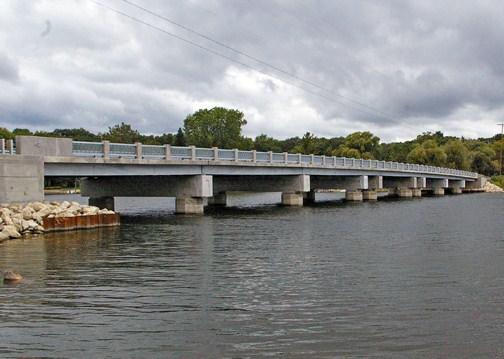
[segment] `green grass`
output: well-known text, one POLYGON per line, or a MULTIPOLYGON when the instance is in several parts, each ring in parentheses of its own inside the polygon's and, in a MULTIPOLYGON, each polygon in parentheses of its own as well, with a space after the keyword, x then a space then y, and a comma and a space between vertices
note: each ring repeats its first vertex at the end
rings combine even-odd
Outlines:
POLYGON ((504 189, 504 175, 500 175, 502 176, 493 176, 490 181, 492 183, 504 189))

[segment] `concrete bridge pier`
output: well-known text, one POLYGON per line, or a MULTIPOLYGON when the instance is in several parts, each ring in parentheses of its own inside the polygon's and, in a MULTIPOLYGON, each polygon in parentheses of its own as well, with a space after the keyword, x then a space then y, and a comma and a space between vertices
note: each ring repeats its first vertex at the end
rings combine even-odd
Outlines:
POLYGON ((368 176, 368 189, 363 191, 363 200, 368 200, 373 201, 378 199, 378 190, 384 189, 383 188, 383 176, 368 176))
POLYGON ((448 179, 428 178, 427 181, 427 187, 431 189, 433 195, 438 196, 443 196, 445 193, 445 188, 448 188, 448 179))
POLYGON ((204 214, 204 197, 176 197, 176 203, 175 214, 204 214))
POLYGON ((426 178, 424 177, 417 177, 417 188, 413 188, 412 191, 412 196, 415 197, 422 197, 422 188, 423 190, 426 186, 426 178))
POLYGON ((281 202, 283 206, 298 206, 302 207, 303 205, 303 192, 282 192, 281 198, 281 202))
MULTIPOLYGON (((417 177, 384 177, 384 187, 389 189, 391 195, 396 196, 400 198, 409 198, 413 197, 413 189, 418 189, 418 184, 417 177)), ((414 194, 419 194, 416 190, 414 194)))
POLYGON ((461 194, 463 189, 466 185, 465 180, 450 180, 452 179, 448 180, 448 192, 452 194, 461 194))
POLYGON ((213 187, 212 176, 206 175, 177 175, 175 176, 114 176, 92 177, 85 178, 81 180, 81 196, 90 197, 89 202, 91 204, 112 209, 114 206, 114 197, 176 197, 176 213, 195 214, 199 214, 203 213, 204 203, 204 198, 213 196, 213 187))

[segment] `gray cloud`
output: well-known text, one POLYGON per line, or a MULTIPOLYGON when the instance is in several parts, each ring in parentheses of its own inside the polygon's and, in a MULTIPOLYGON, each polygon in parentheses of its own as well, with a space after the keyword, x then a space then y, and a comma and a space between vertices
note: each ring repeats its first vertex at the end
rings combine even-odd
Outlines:
POLYGON ((177 130, 187 114, 199 108, 219 105, 239 108, 245 112, 248 122, 245 131, 249 136, 265 133, 281 137, 300 135, 306 131, 327 136, 343 135, 356 130, 370 129, 386 140, 404 139, 426 130, 442 130, 455 135, 488 136, 495 133, 494 122, 504 114, 504 53, 500 41, 504 34, 503 11, 498 1, 479 3, 465 1, 406 1, 358 2, 350 0, 305 2, 300 0, 170 1, 153 0, 142 2, 145 7, 323 87, 325 91, 295 80, 238 54, 220 47, 126 4, 119 0, 101 0, 106 4, 275 76, 269 77, 213 55, 109 11, 87 0, 74 0, 66 2, 11 0, 3 4, 0 13, 0 49, 8 49, 8 54, 0 53, 0 96, 1 126, 49 129, 56 127, 87 127, 98 132, 119 121, 130 122, 142 131, 154 133, 177 130), (318 93, 325 98, 302 91, 299 86, 318 93), (294 83, 297 88, 281 82, 278 77, 294 83), (370 105, 372 110, 354 103, 370 105))

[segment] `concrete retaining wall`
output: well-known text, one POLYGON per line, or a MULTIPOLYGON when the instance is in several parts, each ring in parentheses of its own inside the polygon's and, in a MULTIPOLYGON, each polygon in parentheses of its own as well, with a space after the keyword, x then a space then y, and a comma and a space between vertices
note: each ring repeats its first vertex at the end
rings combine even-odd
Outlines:
POLYGON ((37 201, 42 201, 44 197, 44 168, 43 157, 18 155, 14 156, 6 155, 0 155, 0 203, 24 202, 37 201))

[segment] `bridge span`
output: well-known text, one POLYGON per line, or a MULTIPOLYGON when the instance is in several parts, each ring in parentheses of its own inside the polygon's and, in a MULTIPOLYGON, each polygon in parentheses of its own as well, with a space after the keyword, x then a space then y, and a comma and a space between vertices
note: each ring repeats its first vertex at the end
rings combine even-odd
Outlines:
POLYGON ((424 165, 326 156, 250 151, 231 149, 185 147, 111 143, 107 141, 97 143, 73 141, 69 139, 28 136, 17 136, 15 142, 0 139, 0 202, 22 202, 43 200, 44 194, 43 188, 44 178, 59 177, 73 177, 81 179, 81 195, 89 198, 89 204, 114 209, 114 197, 176 197, 176 213, 203 213, 205 205, 226 205, 226 192, 238 191, 257 192, 282 192, 282 204, 290 206, 302 206, 305 201, 314 201, 316 190, 341 189, 346 191, 346 199, 352 201, 377 200, 377 191, 386 189, 400 197, 421 197, 423 192, 430 192, 436 195, 443 195, 447 192, 458 194, 466 187, 481 187, 484 178, 473 172, 424 165))

